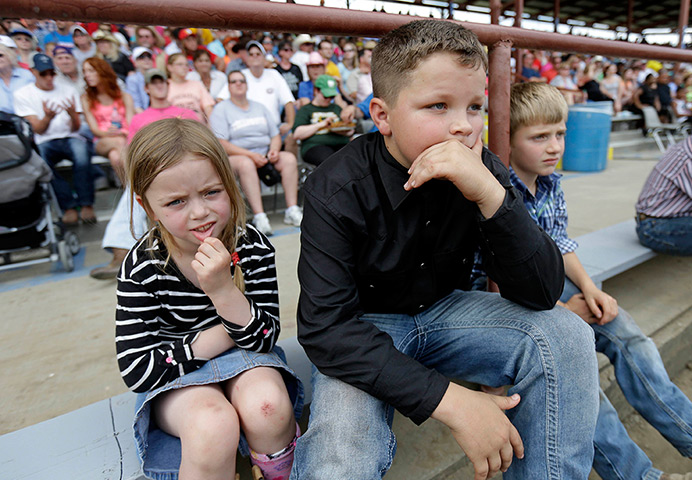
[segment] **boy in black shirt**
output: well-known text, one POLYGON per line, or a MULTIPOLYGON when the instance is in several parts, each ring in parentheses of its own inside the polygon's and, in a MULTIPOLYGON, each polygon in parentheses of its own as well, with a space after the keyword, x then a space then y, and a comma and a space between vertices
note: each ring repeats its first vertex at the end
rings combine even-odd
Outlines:
POLYGON ((313 378, 314 391, 309 429, 298 442, 292 479, 380 479, 390 467, 396 445, 390 428, 394 407, 418 424, 432 417, 446 424, 476 469, 476 480, 507 470, 504 479, 572 479, 588 477, 593 456, 592 440, 597 410, 597 369, 593 354, 593 334, 576 315, 553 307, 563 289, 564 269, 560 253, 552 240, 532 221, 510 183, 506 167, 480 143, 487 57, 474 34, 455 23, 430 20, 409 23, 387 34, 374 50, 372 70, 374 96, 369 110, 380 132, 359 137, 330 158, 307 179, 299 275, 302 289, 298 309, 298 338, 316 367, 313 378), (500 286, 504 299, 495 294, 467 291, 474 253, 479 243, 487 260, 483 265, 500 286), (449 382, 448 376, 493 386, 512 384, 511 397, 493 397, 449 382))

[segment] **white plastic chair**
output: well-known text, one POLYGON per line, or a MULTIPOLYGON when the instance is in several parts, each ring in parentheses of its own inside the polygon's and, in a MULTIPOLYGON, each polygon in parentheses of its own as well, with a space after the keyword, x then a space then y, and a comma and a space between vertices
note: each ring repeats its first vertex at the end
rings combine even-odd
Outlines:
POLYGON ((646 132, 653 137, 660 151, 665 153, 666 147, 661 137, 662 132, 664 134, 668 142, 668 146, 673 146, 676 142, 673 134, 680 132, 680 126, 672 124, 665 124, 660 121, 658 114, 655 108, 651 106, 645 106, 642 108, 644 119, 646 132))

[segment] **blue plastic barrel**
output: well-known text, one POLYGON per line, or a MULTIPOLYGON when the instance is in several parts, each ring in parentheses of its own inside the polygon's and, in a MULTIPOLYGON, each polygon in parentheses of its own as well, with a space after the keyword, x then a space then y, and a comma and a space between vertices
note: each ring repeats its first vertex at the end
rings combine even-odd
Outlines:
POLYGON ((570 107, 568 115, 567 128, 565 139, 565 152, 563 156, 562 165, 563 170, 588 172, 604 170, 606 166, 611 128, 611 115, 602 108, 592 108, 585 104, 570 107))

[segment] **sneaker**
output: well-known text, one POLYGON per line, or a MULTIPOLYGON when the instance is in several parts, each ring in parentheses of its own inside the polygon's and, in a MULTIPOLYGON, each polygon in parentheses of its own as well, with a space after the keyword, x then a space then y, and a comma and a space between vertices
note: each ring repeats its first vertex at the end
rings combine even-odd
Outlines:
POLYGON ((271 236, 273 233, 268 217, 264 212, 259 214, 255 214, 253 218, 252 223, 260 232, 267 236, 271 236))
POLYGON ((302 221, 303 215, 302 209, 297 206, 293 206, 288 208, 285 212, 284 221, 285 224, 293 225, 294 226, 299 227, 302 221))

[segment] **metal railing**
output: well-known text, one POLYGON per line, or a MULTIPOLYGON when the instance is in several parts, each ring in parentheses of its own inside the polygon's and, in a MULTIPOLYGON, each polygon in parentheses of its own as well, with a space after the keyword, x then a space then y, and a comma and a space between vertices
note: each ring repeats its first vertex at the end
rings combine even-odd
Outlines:
MULTIPOLYGON (((51 0, 0 0, 0 14, 4 17, 44 18, 115 23, 219 28, 264 31, 378 37, 399 26, 417 18, 411 16, 271 2, 260 0, 197 0, 192 6, 188 0, 65 0, 58 2, 51 0)), ((618 57, 639 58, 692 63, 692 52, 670 47, 654 46, 529 30, 518 28, 457 21, 474 32, 489 49, 489 146, 503 161, 508 162, 509 142, 509 89, 511 80, 510 59, 512 47, 595 54, 618 57)))

